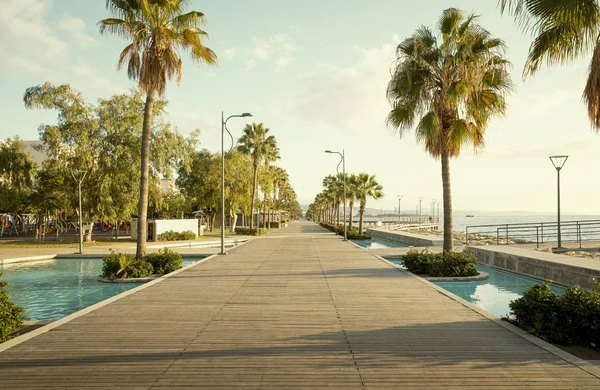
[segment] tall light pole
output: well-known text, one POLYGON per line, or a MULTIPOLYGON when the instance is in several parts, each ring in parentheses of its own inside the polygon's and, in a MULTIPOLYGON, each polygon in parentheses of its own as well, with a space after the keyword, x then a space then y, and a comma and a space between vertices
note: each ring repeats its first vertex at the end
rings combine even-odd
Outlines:
POLYGON ((557 248, 561 248, 561 229, 560 206, 560 172, 565 163, 568 158, 568 155, 557 155, 555 156, 551 156, 549 157, 553 165, 557 171, 557 228, 558 244, 557 248))
POLYGON ((229 131, 226 126, 227 121, 231 118, 236 117, 249 117, 253 116, 249 113, 245 113, 238 115, 232 115, 224 120, 224 115, 222 110, 222 117, 221 158, 222 177, 221 184, 221 204, 222 208, 221 215, 222 219, 221 224, 221 250, 220 255, 225 255, 224 247, 225 227, 225 176, 224 178, 225 172, 224 147, 224 132, 227 131, 230 136, 232 140, 232 148, 233 146, 233 137, 229 131))
POLYGON ((403 196, 399 194, 397 195, 398 201, 398 209, 399 225, 401 222, 401 200, 403 196))
POLYGON ((82 214, 82 203, 81 186, 84 179, 87 174, 87 171, 80 170, 76 170, 71 172, 73 177, 78 183, 79 210, 79 254, 83 254, 83 235, 82 214))
POLYGON ((423 199, 423 197, 420 197, 418 198, 419 202, 419 208, 418 212, 419 218, 419 223, 421 223, 421 203, 423 199))
POLYGON ((343 240, 347 242, 347 235, 346 212, 346 185, 345 162, 345 150, 343 149, 341 153, 329 150, 326 150, 325 153, 336 154, 340 155, 341 159, 336 168, 337 173, 339 174, 339 166, 341 162, 343 166, 343 193, 344 203, 343 208, 344 230, 344 235, 343 240))

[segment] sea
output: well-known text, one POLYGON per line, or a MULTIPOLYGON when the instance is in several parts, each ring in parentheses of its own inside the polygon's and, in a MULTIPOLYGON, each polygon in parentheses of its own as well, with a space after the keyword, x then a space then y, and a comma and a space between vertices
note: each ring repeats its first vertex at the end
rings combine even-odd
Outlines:
MULTIPOLYGON (((544 222, 549 223, 557 223, 557 217, 550 215, 513 215, 509 216, 477 214, 473 214, 473 217, 468 217, 464 214, 459 215, 453 215, 453 231, 464 232, 467 226, 482 225, 520 224, 525 223, 540 223, 544 222)), ((565 215, 561 215, 561 222, 575 221, 600 220, 600 216, 588 215, 567 214, 565 215)), ((440 230, 443 226, 443 217, 439 224, 440 230)))

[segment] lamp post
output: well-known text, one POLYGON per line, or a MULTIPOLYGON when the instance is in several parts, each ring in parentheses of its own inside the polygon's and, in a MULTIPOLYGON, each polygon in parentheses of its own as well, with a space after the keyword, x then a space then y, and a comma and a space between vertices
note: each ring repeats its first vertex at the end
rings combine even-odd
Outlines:
POLYGON ((249 113, 245 113, 238 115, 232 115, 224 120, 224 115, 222 110, 222 121, 221 154, 221 166, 222 170, 221 191, 221 204, 222 208, 221 215, 222 219, 221 224, 221 250, 220 255, 225 255, 224 247, 225 227, 225 190, 224 192, 225 180, 224 176, 225 174, 224 145, 224 132, 227 131, 230 136, 232 140, 232 148, 233 146, 233 137, 229 131, 226 126, 227 121, 231 118, 236 117, 249 117, 253 116, 249 113))
POLYGON ((71 172, 73 177, 78 183, 79 210, 79 254, 83 254, 83 237, 82 214, 82 203, 81 186, 84 179, 88 171, 76 170, 71 172))
POLYGON ((343 193, 344 203, 343 208, 344 230, 344 235, 343 240, 347 242, 347 237, 346 214, 346 186, 345 163, 345 151, 343 148, 342 153, 341 153, 329 150, 326 150, 325 153, 336 154, 340 155, 341 159, 336 168, 337 173, 339 174, 339 166, 341 162, 343 166, 343 193))
POLYGON ((553 165, 557 171, 557 232, 558 244, 557 248, 561 248, 561 229, 560 206, 560 171, 564 165, 569 156, 565 155, 557 155, 555 156, 551 156, 549 157, 553 165))
POLYGON ((401 220, 401 200, 403 196, 399 194, 397 195, 398 201, 398 213, 399 220, 398 222, 400 226, 401 220))
POLYGON ((419 208, 418 212, 419 218, 419 222, 420 224, 422 220, 421 219, 421 203, 423 199, 423 197, 420 197, 418 198, 419 202, 419 208))

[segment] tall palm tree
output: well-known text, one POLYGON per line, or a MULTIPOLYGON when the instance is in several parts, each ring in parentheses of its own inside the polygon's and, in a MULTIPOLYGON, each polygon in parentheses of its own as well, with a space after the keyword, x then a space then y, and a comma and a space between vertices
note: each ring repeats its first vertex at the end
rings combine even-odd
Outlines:
POLYGON ((501 11, 512 14, 525 31, 533 33, 535 37, 529 48, 529 53, 523 72, 524 77, 532 76, 540 69, 543 63, 549 65, 569 63, 592 52, 592 58, 589 68, 589 73, 583 95, 583 99, 587 105, 589 118, 594 129, 600 133, 600 5, 598 0, 500 0, 501 11))
POLYGON ((250 228, 254 227, 254 217, 256 196, 257 192, 258 176, 258 171, 261 164, 266 158, 272 158, 273 154, 278 150, 276 140, 274 136, 268 135, 269 129, 263 126, 263 123, 258 124, 254 123, 252 125, 248 125, 244 128, 242 137, 238 141, 238 150, 251 156, 253 163, 254 176, 253 183, 253 188, 251 206, 250 228))
POLYGON ((213 65, 217 64, 217 56, 212 50, 204 46, 203 39, 207 37, 207 33, 198 27, 206 23, 205 15, 197 11, 185 12, 191 0, 107 0, 106 5, 114 17, 98 21, 101 34, 109 33, 119 35, 130 42, 121 53, 116 68, 121 69, 126 63, 129 78, 137 81, 142 92, 146 94, 142 132, 140 195, 138 210, 138 223, 136 256, 141 257, 145 254, 147 230, 147 210, 148 206, 150 142, 153 117, 153 108, 155 95, 163 96, 168 81, 175 77, 179 85, 182 74, 182 62, 178 51, 187 51, 195 62, 213 65))
POLYGON ((443 12, 438 24, 441 37, 440 42, 427 27, 421 27, 410 37, 401 42, 397 49, 397 59, 387 91, 387 96, 392 108, 387 118, 388 124, 401 136, 417 122, 415 130, 417 140, 425 144, 425 148, 433 157, 441 159, 444 209, 444 250, 449 251, 453 249, 452 230, 452 212, 449 159, 459 156, 462 146, 468 144, 477 149, 484 146, 484 135, 491 117, 505 113, 506 107, 505 94, 513 88, 508 71, 509 63, 504 57, 505 46, 503 41, 492 37, 489 32, 476 23, 478 16, 466 15, 458 9, 450 8, 443 12))
POLYGON ((366 208, 367 199, 371 198, 375 200, 380 199, 383 195, 383 188, 375 179, 375 175, 369 175, 365 173, 359 173, 356 177, 356 196, 360 203, 359 234, 363 234, 363 225, 364 215, 366 208))
POLYGON ((352 174, 347 176, 346 191, 346 197, 349 203, 349 229, 352 229, 353 225, 353 210, 354 204, 357 198, 357 189, 358 185, 357 178, 356 174, 352 174))

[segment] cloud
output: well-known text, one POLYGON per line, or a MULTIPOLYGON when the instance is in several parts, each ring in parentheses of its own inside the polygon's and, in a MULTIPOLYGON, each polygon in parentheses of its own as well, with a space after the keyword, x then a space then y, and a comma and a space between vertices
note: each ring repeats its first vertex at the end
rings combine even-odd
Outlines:
POLYGON ((14 55, 12 56, 4 57, 2 61, 11 71, 24 73, 37 74, 42 73, 45 69, 41 64, 30 60, 22 56, 18 55, 14 55))
POLYGON ((250 70, 251 69, 256 65, 257 61, 256 59, 251 59, 246 62, 246 71, 250 70))
POLYGON ((68 16, 64 16, 58 23, 57 26, 59 29, 69 34, 69 36, 78 41, 78 42, 82 47, 86 47, 95 44, 97 41, 93 37, 89 35, 85 32, 86 24, 82 19, 77 18, 68 16))
POLYGON ((247 50, 250 58, 246 63, 246 70, 249 70, 256 66, 259 62, 267 60, 273 56, 276 57, 274 64, 276 70, 280 70, 291 63, 294 59, 290 54, 297 51, 297 47, 289 37, 289 36, 283 33, 277 33, 266 38, 262 37, 253 37, 252 42, 253 42, 252 47, 247 50))
POLYGON ((95 95, 107 97, 116 94, 126 93, 128 89, 112 82, 107 78, 103 76, 101 71, 86 64, 79 64, 72 67, 72 74, 82 79, 86 80, 86 91, 94 94, 95 95))
POLYGON ((227 59, 232 59, 236 57, 238 53, 237 49, 233 47, 231 48, 225 49, 223 52, 223 57, 225 57, 227 59))
POLYGON ((341 66, 330 64, 317 64, 314 71, 301 76, 304 87, 296 96, 290 108, 290 115, 296 115, 305 120, 330 127, 340 128, 347 132, 366 135, 374 131, 380 132, 385 125, 385 119, 390 108, 386 98, 386 87, 390 77, 389 68, 395 57, 395 48, 399 41, 399 37, 393 36, 390 42, 380 47, 371 49, 357 48, 352 49, 359 57, 357 62, 349 66, 341 66))
POLYGON ((276 62, 275 60, 276 69, 279 70, 280 70, 292 63, 294 60, 294 58, 292 57, 287 56, 284 56, 277 58, 276 62))

